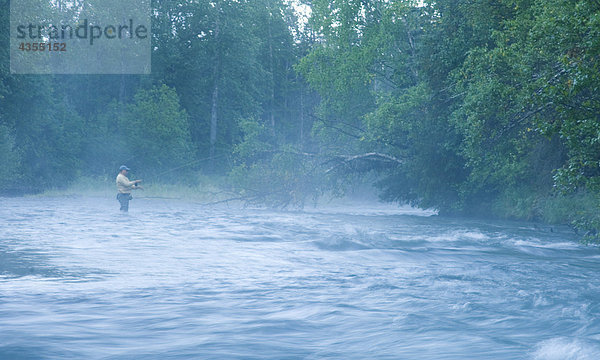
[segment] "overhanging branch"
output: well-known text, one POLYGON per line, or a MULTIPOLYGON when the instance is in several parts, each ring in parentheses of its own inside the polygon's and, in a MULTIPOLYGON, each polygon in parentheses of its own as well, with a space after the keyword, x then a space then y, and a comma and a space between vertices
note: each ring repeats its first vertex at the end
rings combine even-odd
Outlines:
POLYGON ((372 152, 362 154, 350 156, 344 155, 339 155, 335 156, 325 163, 336 162, 336 164, 327 169, 324 173, 329 173, 343 166, 350 168, 357 168, 359 162, 363 162, 378 163, 379 165, 384 164, 388 166, 400 165, 404 163, 402 160, 395 157, 391 155, 380 153, 372 152))

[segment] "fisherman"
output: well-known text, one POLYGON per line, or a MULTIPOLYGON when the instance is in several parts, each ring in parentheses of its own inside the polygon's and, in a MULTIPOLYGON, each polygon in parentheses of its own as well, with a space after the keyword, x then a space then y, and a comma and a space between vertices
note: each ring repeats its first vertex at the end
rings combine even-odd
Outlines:
POLYGON ((131 190, 135 190, 143 188, 138 184, 143 181, 141 180, 130 181, 127 176, 127 174, 130 169, 127 166, 123 165, 119 168, 119 173, 116 178, 116 183, 118 191, 117 199, 120 203, 120 210, 124 212, 128 212, 129 202, 132 198, 131 194, 131 190))

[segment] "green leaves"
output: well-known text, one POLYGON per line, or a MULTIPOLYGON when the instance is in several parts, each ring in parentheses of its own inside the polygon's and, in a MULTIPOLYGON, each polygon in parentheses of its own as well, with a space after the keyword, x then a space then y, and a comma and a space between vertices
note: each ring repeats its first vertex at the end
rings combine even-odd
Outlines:
POLYGON ((19 169, 21 165, 21 155, 16 145, 15 137, 6 126, 0 125, 0 164, 3 164, 0 168, 0 192, 3 192, 9 189, 13 189, 22 179, 20 175, 19 169))
POLYGON ((272 136, 268 128, 254 119, 246 119, 241 121, 240 125, 244 133, 243 141, 234 147, 235 165, 229 175, 234 187, 239 193, 241 198, 248 202, 264 204, 275 207, 282 207, 291 206, 302 207, 307 199, 321 194, 324 183, 324 174, 320 165, 320 158, 312 154, 301 152, 291 145, 272 146, 272 136))
MULTIPOLYGON (((363 151, 379 151, 403 158, 403 164, 381 173, 380 186, 386 198, 436 208, 443 212, 454 212, 504 215, 513 213, 529 218, 545 216, 538 205, 543 198, 554 196, 554 189, 598 193, 600 170, 600 97, 598 90, 600 82, 600 18, 598 4, 593 2, 558 0, 546 1, 526 0, 522 1, 470 2, 453 1, 424 3, 419 6, 403 1, 332 2, 315 1, 312 23, 323 38, 298 67, 322 98, 317 129, 330 128, 347 135, 349 130, 359 129, 357 139, 345 136, 346 142, 363 151)), ((319 130, 324 146, 330 145, 335 137, 319 130)))
POLYGON ((185 165, 193 158, 193 153, 187 113, 180 106, 178 97, 175 91, 165 85, 160 85, 147 90, 141 90, 135 95, 133 103, 126 107, 125 113, 118 120, 119 131, 125 139, 129 149, 134 158, 133 162, 136 167, 152 175, 185 165))

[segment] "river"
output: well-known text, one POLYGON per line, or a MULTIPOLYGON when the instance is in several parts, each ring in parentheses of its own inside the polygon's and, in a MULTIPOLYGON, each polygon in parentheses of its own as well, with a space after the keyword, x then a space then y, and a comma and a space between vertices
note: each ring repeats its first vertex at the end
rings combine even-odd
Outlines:
POLYGON ((129 214, 120 214, 116 199, 85 197, 36 197, 30 198, 0 198, 0 359, 430 359, 528 359, 539 360, 600 359, 600 248, 581 245, 569 230, 525 223, 441 218, 415 209, 373 204, 367 205, 326 206, 298 211, 280 211, 220 206, 204 206, 191 202, 163 199, 133 199, 129 214))

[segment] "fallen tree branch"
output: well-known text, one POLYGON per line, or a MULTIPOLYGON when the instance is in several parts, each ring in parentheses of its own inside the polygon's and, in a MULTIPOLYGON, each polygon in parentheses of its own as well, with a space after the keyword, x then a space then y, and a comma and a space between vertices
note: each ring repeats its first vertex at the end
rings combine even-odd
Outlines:
POLYGON ((247 201, 253 200, 257 198, 257 196, 241 196, 239 197, 234 197, 222 200, 211 202, 205 203, 201 203, 201 205, 206 206, 216 205, 219 204, 224 203, 228 203, 231 201, 244 201, 249 202, 247 201))
POLYGON ((400 165, 404 163, 403 161, 393 156, 386 154, 374 152, 362 154, 352 156, 340 155, 334 156, 334 158, 326 162, 338 161, 338 164, 331 167, 326 170, 325 173, 329 173, 338 168, 342 166, 350 166, 350 164, 361 160, 378 162, 389 163, 394 163, 400 165))

